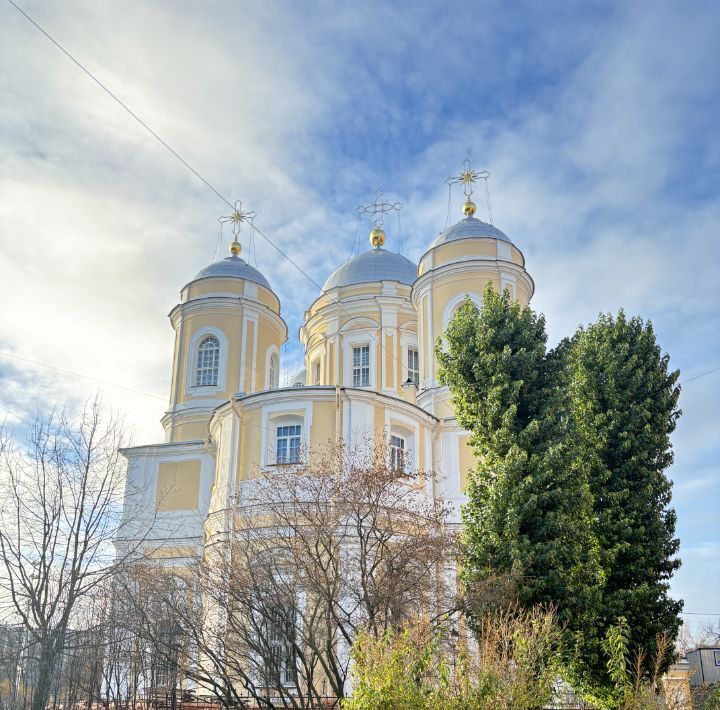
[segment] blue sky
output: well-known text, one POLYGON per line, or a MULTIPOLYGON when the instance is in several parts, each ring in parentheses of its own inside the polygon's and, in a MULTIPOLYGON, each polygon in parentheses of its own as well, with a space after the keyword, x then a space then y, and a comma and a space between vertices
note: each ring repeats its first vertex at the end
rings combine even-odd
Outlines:
MULTIPOLYGON (((22 6, 175 148, 222 193, 258 211, 257 223, 319 284, 350 254, 356 232, 355 208, 379 188, 403 203, 400 225, 390 220, 388 246, 416 260, 446 223, 448 196, 444 180, 469 156, 477 169, 489 169, 494 222, 523 250, 537 287, 533 306, 546 314, 552 343, 603 311, 625 310, 652 319, 660 342, 685 380, 720 366, 720 248, 720 133, 717 129, 720 101, 720 5, 710 2, 324 3, 152 2, 101 3, 71 0, 61 5, 26 0, 22 6)), ((27 358, 153 395, 148 397, 106 384, 104 397, 134 425, 136 442, 158 441, 171 361, 172 333, 166 317, 184 283, 213 258, 224 204, 6 3, 0 9, 0 277, 6 301, 0 312, 0 350, 27 360, 0 356, 0 405, 22 418, 48 403, 81 401, 95 390, 97 382, 29 364, 27 358)), ((684 565, 672 585, 690 612, 720 613, 720 376, 719 372, 687 383, 681 401, 684 414, 674 438, 676 461, 672 469, 684 565)), ((284 353, 289 371, 300 364, 296 330, 317 289, 258 237, 256 262, 280 296, 293 339, 284 353)), ((452 219, 458 218, 460 197, 453 198, 452 219)), ((367 224, 359 235, 365 249, 367 224)))

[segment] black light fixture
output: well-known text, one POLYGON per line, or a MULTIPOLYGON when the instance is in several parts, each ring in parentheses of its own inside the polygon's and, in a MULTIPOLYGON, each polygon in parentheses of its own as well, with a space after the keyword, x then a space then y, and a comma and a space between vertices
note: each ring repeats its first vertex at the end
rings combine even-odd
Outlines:
POLYGON ((412 377, 408 377, 406 381, 401 385, 404 390, 408 390, 412 387, 414 387, 417 391, 418 387, 418 386, 416 382, 412 377))

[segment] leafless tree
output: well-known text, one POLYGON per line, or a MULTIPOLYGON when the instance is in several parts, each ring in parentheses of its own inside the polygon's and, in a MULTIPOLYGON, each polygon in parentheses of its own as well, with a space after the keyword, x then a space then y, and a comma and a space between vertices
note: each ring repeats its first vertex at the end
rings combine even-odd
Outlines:
POLYGON ((120 419, 112 415, 105 417, 100 400, 96 398, 85 406, 77 422, 71 421, 65 412, 54 411, 47 416, 39 415, 31 428, 26 445, 20 446, 8 429, 0 431, 0 599, 8 618, 17 620, 23 630, 24 650, 23 664, 34 667, 32 708, 45 710, 55 674, 68 645, 74 621, 84 602, 125 564, 143 542, 135 533, 135 546, 125 546, 121 558, 116 553, 112 541, 123 536, 122 508, 130 509, 141 492, 126 490, 124 465, 118 451, 126 442, 126 432, 120 419))
POLYGON ((232 509, 212 514, 206 525, 208 544, 197 574, 149 570, 143 598, 154 597, 178 624, 171 644, 155 637, 154 641, 181 670, 228 706, 327 708, 327 698, 341 699, 346 693, 352 644, 361 628, 377 637, 422 612, 433 620, 453 609, 455 582, 451 572, 454 541, 447 524, 447 510, 434 494, 433 475, 392 466, 382 441, 371 447, 364 443, 354 447, 338 445, 309 453, 301 463, 272 468, 244 483, 232 509))

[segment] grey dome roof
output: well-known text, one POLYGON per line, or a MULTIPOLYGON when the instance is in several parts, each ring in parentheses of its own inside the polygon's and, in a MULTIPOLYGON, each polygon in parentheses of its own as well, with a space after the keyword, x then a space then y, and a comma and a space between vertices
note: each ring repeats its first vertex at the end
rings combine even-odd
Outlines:
POLYGON ((355 284, 382 281, 395 281, 410 285, 417 279, 417 265, 402 255, 379 248, 376 248, 350 259, 333 272, 324 284, 323 290, 355 284))
POLYGON ((213 263, 201 270, 195 277, 193 281, 204 278, 213 277, 221 278, 226 277, 239 278, 259 284, 272 291, 272 289, 268 281, 257 269, 250 265, 240 257, 234 255, 213 263))
POLYGON ((495 227, 476 218, 468 216, 464 218, 441 233, 431 244, 431 248, 450 242, 468 238, 492 238, 507 242, 512 244, 511 239, 500 230, 495 227))

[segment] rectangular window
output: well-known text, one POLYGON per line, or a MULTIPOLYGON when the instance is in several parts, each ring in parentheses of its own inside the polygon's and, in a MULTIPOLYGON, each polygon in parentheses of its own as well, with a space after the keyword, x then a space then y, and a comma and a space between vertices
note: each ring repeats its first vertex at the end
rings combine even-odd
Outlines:
POLYGON ((353 372, 352 387, 368 387, 370 384, 370 348, 368 344, 363 346, 353 347, 353 372))
POLYGON ((301 425, 286 425, 277 427, 276 446, 276 463, 280 464, 297 463, 300 459, 301 433, 301 425))
POLYGON ((293 614, 292 610, 281 607, 276 607, 268 610, 267 617, 265 621, 265 633, 270 652, 269 669, 271 677, 278 678, 281 684, 287 685, 293 682, 294 652, 293 654, 294 632, 293 614))
POLYGON ((391 435, 390 440, 390 465, 393 470, 403 472, 405 471, 406 461, 405 440, 401 437, 395 435, 391 435))
POLYGON ((313 369, 313 384, 320 385, 321 369, 321 365, 319 360, 314 362, 313 369))
POLYGON ((714 665, 716 666, 720 666, 720 650, 715 650, 714 653, 714 665))
POLYGON ((408 359, 407 363, 408 379, 415 383, 417 385, 419 385, 419 354, 417 349, 413 348, 408 348, 408 359))

